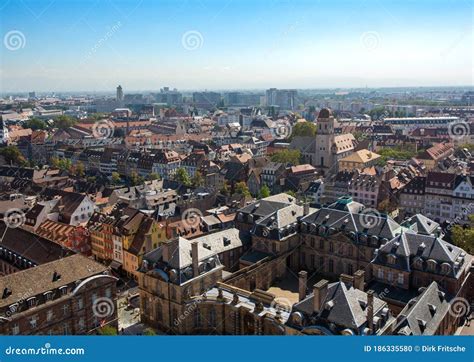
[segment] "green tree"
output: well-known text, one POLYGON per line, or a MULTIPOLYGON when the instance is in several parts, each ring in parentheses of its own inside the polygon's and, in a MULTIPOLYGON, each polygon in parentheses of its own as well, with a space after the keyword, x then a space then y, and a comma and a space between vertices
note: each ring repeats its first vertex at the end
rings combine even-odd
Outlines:
POLYGON ((293 165, 298 165, 300 164, 301 152, 298 150, 293 150, 285 149, 272 154, 271 157, 272 162, 289 163, 293 165))
POLYGON ((76 124, 76 120, 73 118, 69 116, 65 115, 60 115, 54 119, 54 127, 61 129, 66 129, 75 125, 76 124))
POLYGON ((111 180, 114 185, 116 185, 120 184, 121 180, 121 177, 119 173, 117 172, 112 172, 111 176, 111 180))
POLYGON ((250 196, 251 196, 251 194, 245 182, 238 182, 235 187, 235 191, 236 193, 247 197, 250 196))
POLYGON ((147 176, 147 180, 151 181, 154 180, 159 180, 160 178, 160 176, 156 173, 153 172, 151 173, 147 176))
POLYGON ((225 196, 228 196, 230 191, 229 192, 229 187, 227 183, 225 181, 223 185, 223 186, 220 191, 221 194, 225 196))
POLYGON ((117 329, 111 326, 106 325, 98 329, 98 331, 97 331, 99 335, 114 336, 118 335, 117 334, 117 329))
POLYGON ((138 173, 134 171, 132 171, 130 177, 130 182, 132 186, 136 186, 141 184, 144 182, 144 178, 142 176, 138 175, 138 173))
POLYGON ((292 130, 291 139, 297 136, 307 136, 314 137, 316 134, 317 126, 313 123, 309 122, 305 121, 307 122, 299 122, 294 125, 292 130))
POLYGON ((28 120, 24 123, 23 128, 28 129, 28 128, 33 130, 34 131, 39 130, 43 130, 47 128, 47 126, 45 122, 41 120, 36 118, 33 118, 28 120))
POLYGON ((198 187, 203 186, 204 184, 204 179, 202 175, 198 170, 193 177, 192 180, 192 182, 193 186, 198 187))
POLYGON ((13 164, 21 166, 25 166, 27 163, 24 157, 16 146, 11 145, 0 149, 0 155, 2 155, 7 163, 9 164, 13 164))
POLYGON ((190 177, 187 171, 183 168, 179 168, 176 172, 175 177, 174 175, 174 180, 179 182, 186 186, 191 186, 192 182, 190 177))
POLYGON ((76 165, 74 171, 75 171, 74 174, 79 177, 84 177, 85 173, 85 167, 83 163, 79 161, 76 165))
POLYGON ((146 328, 145 330, 144 328, 143 335, 146 336, 156 336, 156 332, 151 328, 146 328))
POLYGON ((454 244, 459 247, 463 249, 470 254, 474 253, 474 228, 470 227, 465 227, 458 225, 454 225, 451 229, 451 237, 454 244))
POLYGON ((271 192, 269 188, 265 183, 261 188, 260 191, 260 198, 265 198, 270 196, 271 194, 271 192))

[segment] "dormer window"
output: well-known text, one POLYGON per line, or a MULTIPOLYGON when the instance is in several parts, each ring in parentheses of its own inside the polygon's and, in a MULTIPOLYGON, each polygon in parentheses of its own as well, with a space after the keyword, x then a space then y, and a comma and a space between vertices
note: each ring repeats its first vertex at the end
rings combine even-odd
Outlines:
POLYGON ((387 261, 388 263, 393 265, 394 264, 396 263, 396 259, 397 259, 395 255, 393 254, 389 254, 387 257, 387 261))
POLYGON ((51 301, 53 298, 53 292, 51 291, 47 291, 49 292, 45 292, 44 294, 46 301, 51 301))
POLYGON ((429 271, 436 271, 437 263, 435 260, 431 259, 429 261, 428 259, 427 266, 429 271))
POLYGON ((36 297, 32 297, 27 300, 28 306, 30 308, 35 307, 37 305, 37 301, 36 297))
POLYGON ((63 286, 59 288, 60 292, 62 296, 67 294, 68 289, 67 286, 63 286))
POLYGON ((414 264, 415 268, 419 270, 422 270, 423 268, 423 260, 419 257, 415 259, 414 264))
POLYGON ((441 266, 441 270, 443 274, 449 274, 451 271, 451 265, 448 263, 443 263, 441 266))

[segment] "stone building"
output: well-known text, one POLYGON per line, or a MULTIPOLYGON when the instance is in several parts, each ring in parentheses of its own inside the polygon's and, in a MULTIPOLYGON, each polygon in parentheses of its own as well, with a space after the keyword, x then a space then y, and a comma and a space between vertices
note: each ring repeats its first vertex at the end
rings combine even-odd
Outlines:
POLYGON ((40 335, 89 334, 94 333, 102 326, 106 325, 117 326, 116 289, 116 278, 109 275, 106 267, 80 255, 73 255, 32 268, 17 272, 0 278, 0 334, 23 335, 27 334, 40 335))

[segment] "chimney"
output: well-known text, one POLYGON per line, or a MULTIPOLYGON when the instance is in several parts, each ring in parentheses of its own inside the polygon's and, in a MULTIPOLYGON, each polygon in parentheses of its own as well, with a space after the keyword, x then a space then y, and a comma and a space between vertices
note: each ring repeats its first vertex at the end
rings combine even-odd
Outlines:
POLYGON ((309 214, 309 203, 307 202, 305 202, 303 206, 304 208, 303 213, 305 216, 309 214))
POLYGON ((313 308, 314 312, 320 312, 323 308, 323 304, 326 298, 328 291, 328 286, 329 282, 327 280, 323 279, 313 286, 313 308))
POLYGON ((198 245, 199 245, 198 242, 194 242, 191 244, 192 248, 192 255, 191 253, 192 259, 192 264, 194 277, 197 277, 199 274, 199 264, 198 245))
POLYGON ((299 277, 299 301, 301 301, 306 297, 307 279, 307 272, 305 271, 300 271, 298 275, 299 277))
POLYGON ((354 288, 364 291, 365 272, 362 270, 357 270, 354 274, 354 288))
POLYGON ((340 281, 345 284, 347 288, 353 287, 354 285, 354 277, 346 274, 341 274, 340 277, 340 281))
POLYGON ((367 324, 369 329, 369 333, 370 335, 374 334, 374 327, 373 325, 374 313, 373 309, 374 305, 374 292, 373 290, 369 290, 368 292, 367 290, 367 324))

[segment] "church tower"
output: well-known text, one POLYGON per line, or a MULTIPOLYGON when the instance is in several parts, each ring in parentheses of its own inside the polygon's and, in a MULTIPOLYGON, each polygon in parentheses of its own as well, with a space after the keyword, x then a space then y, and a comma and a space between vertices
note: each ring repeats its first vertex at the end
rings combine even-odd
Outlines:
POLYGON ((334 166, 334 159, 332 151, 332 147, 334 144, 334 139, 335 137, 334 132, 335 120, 331 110, 327 108, 323 108, 319 113, 317 120, 316 146, 315 159, 314 161, 315 167, 322 169, 326 169, 330 168, 334 166))

